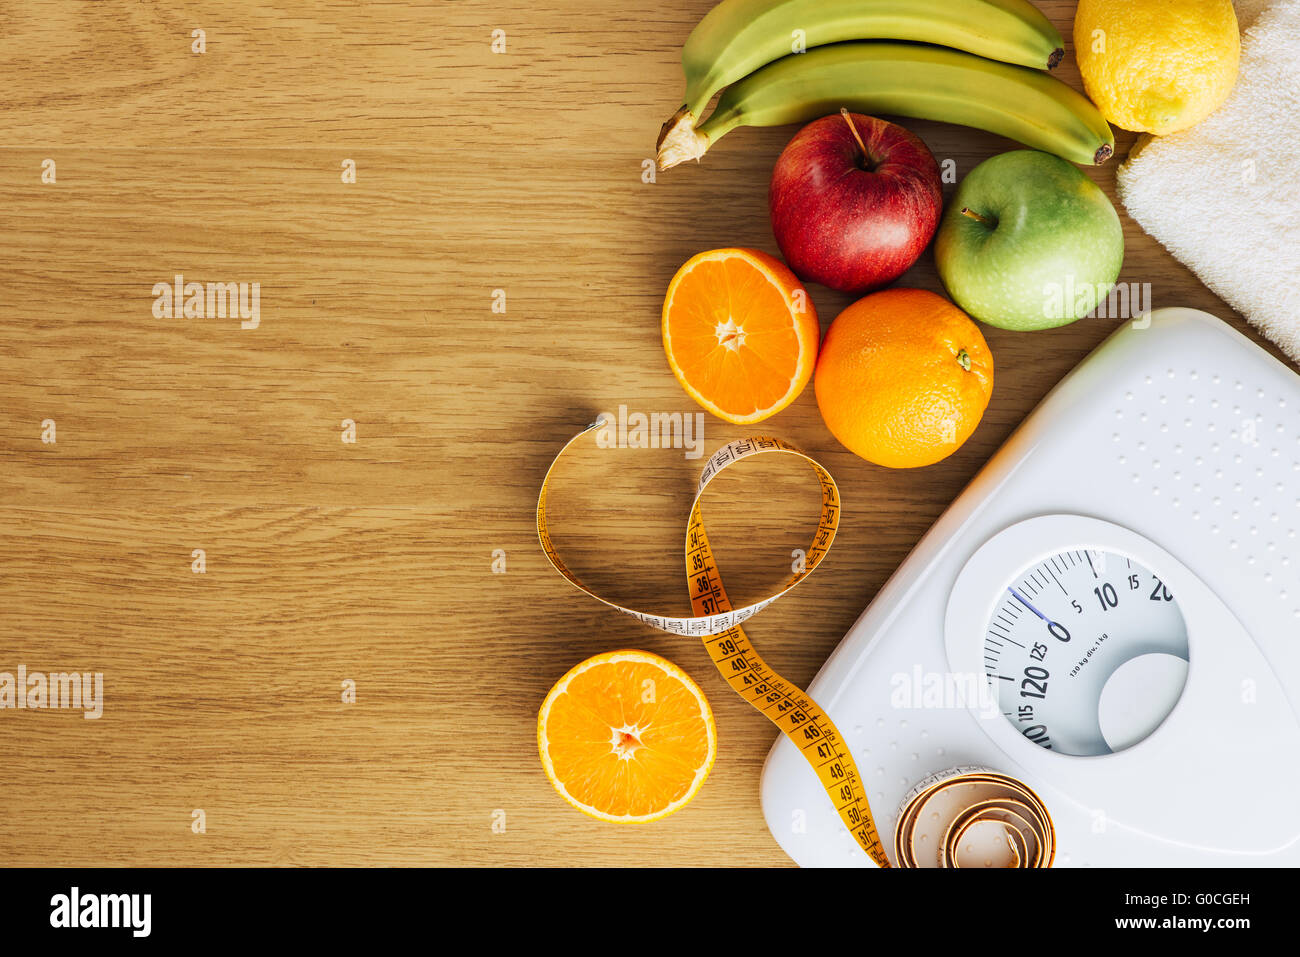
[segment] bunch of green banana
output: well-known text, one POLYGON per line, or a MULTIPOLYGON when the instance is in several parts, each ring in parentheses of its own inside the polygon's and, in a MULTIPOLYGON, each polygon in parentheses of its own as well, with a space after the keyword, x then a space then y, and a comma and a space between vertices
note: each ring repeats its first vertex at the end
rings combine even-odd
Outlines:
POLYGON ((1081 163, 1103 163, 1114 150, 1109 126, 1086 98, 1041 70, 1057 65, 1063 53, 1061 36, 1028 0, 722 0, 696 27, 682 50, 687 81, 685 104, 660 132, 657 157, 661 170, 700 156, 722 135, 738 125, 776 125, 805 121, 846 107, 860 112, 893 114, 952 122, 990 130, 1081 163), (699 123, 710 98, 723 87, 727 88, 709 120, 699 123), (920 41, 934 46, 876 42, 881 39, 920 41))
POLYGON ((701 156, 722 136, 738 126, 771 126, 805 122, 847 108, 858 113, 899 115, 954 123, 987 130, 1084 165, 1104 163, 1113 154, 1114 140, 1110 127, 1087 98, 1046 73, 939 47, 872 41, 823 46, 801 55, 782 58, 726 88, 710 118, 697 127, 680 121, 665 128, 659 143, 659 166, 664 169, 701 156))

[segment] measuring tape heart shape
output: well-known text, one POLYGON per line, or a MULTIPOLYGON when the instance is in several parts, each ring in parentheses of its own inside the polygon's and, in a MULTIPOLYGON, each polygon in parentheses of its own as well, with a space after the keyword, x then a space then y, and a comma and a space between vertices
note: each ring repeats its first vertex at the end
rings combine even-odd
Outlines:
MULTIPOLYGON (((678 635, 700 637, 712 661, 731 688, 757 710, 768 718, 799 750, 816 773, 839 816, 860 847, 881 867, 889 867, 862 780, 850 749, 825 711, 796 685, 781 677, 761 659, 740 625, 798 585, 821 563, 832 543, 839 525, 840 499, 834 478, 815 460, 790 444, 769 436, 730 441, 711 456, 703 468, 692 503, 685 541, 685 565, 693 616, 675 617, 638 611, 607 600, 585 586, 560 558, 551 539, 546 516, 547 491, 554 467, 572 445, 606 423, 600 419, 569 439, 548 468, 539 493, 536 516, 538 538, 551 564, 568 581, 590 597, 659 630, 678 635), (700 505, 704 491, 718 474, 745 459, 768 453, 792 454, 809 465, 820 483, 821 509, 817 528, 803 565, 777 593, 737 609, 728 601, 704 525, 700 505)), ((1015 866, 1042 866, 1043 854, 1017 853, 1015 866)), ((917 866, 910 852, 899 861, 904 866, 917 866)), ((956 861, 944 855, 939 866, 954 866, 956 861)), ((1028 815, 1037 824, 1038 815, 1028 815)))

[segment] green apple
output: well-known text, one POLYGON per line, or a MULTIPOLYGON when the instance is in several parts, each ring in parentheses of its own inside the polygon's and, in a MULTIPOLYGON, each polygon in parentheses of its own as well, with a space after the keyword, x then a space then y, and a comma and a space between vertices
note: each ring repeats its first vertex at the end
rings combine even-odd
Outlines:
POLYGON ((1070 162, 1044 152, 1021 150, 998 155, 978 165, 958 187, 938 231, 935 252, 939 274, 952 299, 970 315, 990 325, 1010 330, 1029 331, 1058 327, 1079 320, 1104 301, 1117 280, 1123 262, 1124 244, 1121 220, 1103 191, 1070 162))

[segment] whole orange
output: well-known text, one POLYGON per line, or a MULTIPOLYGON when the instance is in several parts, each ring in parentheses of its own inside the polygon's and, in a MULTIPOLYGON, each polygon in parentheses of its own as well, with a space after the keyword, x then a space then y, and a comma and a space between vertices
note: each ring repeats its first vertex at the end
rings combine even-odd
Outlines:
POLYGON ((922 467, 942 460, 959 448, 975 430, 990 400, 993 386, 993 359, 981 332, 966 314, 942 297, 926 290, 895 288, 872 294, 849 306, 834 320, 824 340, 815 370, 815 393, 823 420, 838 440, 852 452, 876 464, 894 468, 922 467))

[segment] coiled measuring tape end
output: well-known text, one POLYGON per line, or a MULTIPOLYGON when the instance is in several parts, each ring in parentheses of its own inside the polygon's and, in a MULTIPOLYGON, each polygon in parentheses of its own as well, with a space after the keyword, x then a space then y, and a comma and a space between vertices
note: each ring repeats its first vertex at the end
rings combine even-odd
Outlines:
POLYGON ((1051 817, 1039 796, 1017 779, 984 767, 964 766, 926 776, 903 798, 894 837, 896 862, 899 867, 981 867, 1048 868, 1053 864, 1057 839, 1051 817))

